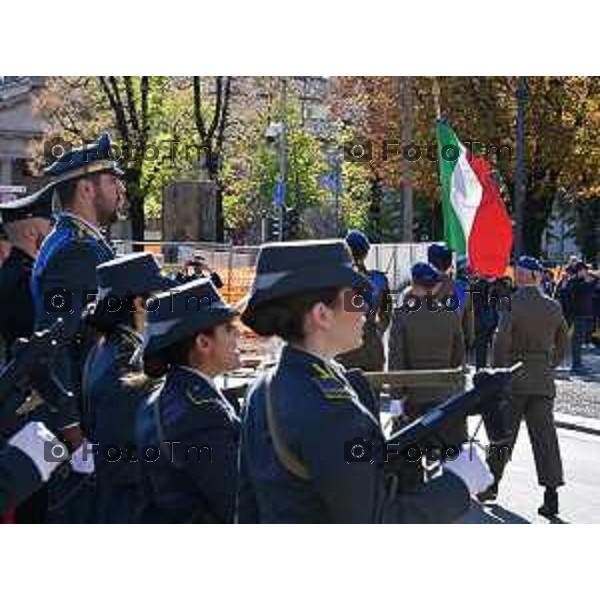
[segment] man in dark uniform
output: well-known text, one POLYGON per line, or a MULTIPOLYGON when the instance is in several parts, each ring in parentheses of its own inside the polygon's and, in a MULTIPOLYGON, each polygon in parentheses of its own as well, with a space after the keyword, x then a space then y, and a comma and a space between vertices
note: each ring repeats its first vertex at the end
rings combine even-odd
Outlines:
POLYGON ((52 188, 46 188, 27 197, 0 205, 0 214, 4 228, 11 245, 11 251, 0 271, 0 335, 4 341, 8 360, 12 357, 11 348, 15 340, 20 337, 29 338, 33 331, 34 310, 30 286, 31 275, 35 259, 43 241, 50 231, 52 222, 52 188))
MULTIPOLYGON (((87 304, 93 301, 97 292, 96 266, 114 258, 114 253, 99 229, 108 226, 117 220, 119 212, 125 201, 125 188, 120 178, 122 173, 110 158, 111 142, 105 133, 96 143, 68 152, 47 169, 47 174, 53 177, 52 181, 62 212, 58 213, 55 227, 43 244, 35 263, 32 278, 32 288, 35 316, 34 327, 35 331, 49 328, 60 318, 64 319, 66 335, 72 340, 57 350, 52 367, 65 388, 73 393, 73 400, 70 406, 63 405, 60 413, 54 415, 52 426, 70 444, 81 449, 84 441, 87 414, 81 404, 81 374, 84 360, 92 340, 85 340, 81 320, 82 313, 87 304)), ((93 509, 75 495, 60 489, 52 480, 50 492, 49 518, 59 522, 87 522, 93 509), (75 498, 71 507, 64 504, 64 497, 75 498), (52 501, 53 496, 57 497, 58 504, 52 501)), ((94 470, 90 456, 89 464, 71 478, 74 486, 84 488, 89 478, 80 478, 79 474, 88 474, 94 470)), ((61 482, 66 486, 72 485, 68 482, 61 482)), ((45 398, 53 405, 52 398, 45 398)))
MULTIPOLYGON (((0 213, 6 234, 11 243, 11 251, 0 272, 0 335, 5 346, 6 361, 12 358, 12 347, 17 338, 29 338, 33 332, 34 311, 30 283, 34 262, 43 241, 50 231, 52 222, 52 189, 47 187, 29 196, 0 205, 0 213)), ((15 520, 20 523, 45 523, 47 498, 45 488, 30 497, 16 510, 15 520)))
POLYGON ((368 270, 365 264, 370 248, 370 243, 366 235, 358 230, 352 230, 347 235, 346 242, 350 248, 356 271, 364 275, 369 281, 370 289, 365 298, 369 305, 369 312, 363 330, 363 342, 360 348, 338 356, 337 360, 347 368, 359 368, 365 371, 383 371, 385 366, 385 355, 383 337, 391 322, 392 305, 388 279, 383 272, 375 270, 368 270))
MULTIPOLYGON (((512 412, 511 416, 513 436, 510 447, 514 447, 522 419, 525 419, 534 455, 539 484, 545 487, 544 503, 538 510, 539 514, 550 518, 559 513, 557 488, 564 483, 562 465, 557 434, 553 418, 555 387, 553 369, 563 361, 568 343, 567 325, 558 302, 544 295, 541 289, 543 270, 541 263, 535 258, 524 256, 517 261, 516 278, 517 290, 512 296, 510 310, 501 310, 493 345, 494 366, 507 366, 521 360, 525 366, 512 380, 512 412)), ((481 496, 483 500, 495 499, 507 457, 490 455, 490 466, 496 482, 481 496)))
POLYGON ((96 266, 114 258, 114 252, 98 229, 117 221, 118 213, 125 199, 125 189, 120 179, 122 173, 110 158, 110 138, 105 134, 96 143, 67 153, 47 169, 47 174, 54 177, 53 185, 62 210, 57 216, 55 227, 42 246, 35 263, 32 278, 32 288, 35 316, 35 330, 47 329, 59 318, 63 318, 67 334, 73 339, 73 343, 59 352, 55 369, 59 373, 64 387, 75 394, 75 402, 68 414, 62 414, 60 425, 68 441, 77 444, 81 441, 81 408, 78 404, 81 370, 85 351, 80 344, 82 312, 86 305, 94 300, 97 291, 96 266))

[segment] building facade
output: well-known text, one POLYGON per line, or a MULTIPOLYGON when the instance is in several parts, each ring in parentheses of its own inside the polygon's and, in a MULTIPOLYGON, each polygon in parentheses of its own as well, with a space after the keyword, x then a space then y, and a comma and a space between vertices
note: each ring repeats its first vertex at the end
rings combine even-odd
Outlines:
POLYGON ((43 77, 15 77, 0 76, 0 186, 25 186, 30 193, 39 184, 31 171, 29 164, 31 143, 42 138, 45 128, 45 124, 41 118, 35 114, 34 103, 35 93, 43 84, 43 77))

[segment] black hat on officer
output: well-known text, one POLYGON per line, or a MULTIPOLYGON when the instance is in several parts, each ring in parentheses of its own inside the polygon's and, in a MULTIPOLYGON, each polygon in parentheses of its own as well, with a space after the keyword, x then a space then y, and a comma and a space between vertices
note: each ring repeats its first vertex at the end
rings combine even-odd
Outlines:
POLYGON ((52 220, 52 186, 47 186, 30 195, 0 204, 0 215, 2 223, 8 223, 33 218, 42 218, 52 220))
POLYGON ((177 342, 187 338, 194 334, 209 330, 228 321, 238 315, 238 311, 233 307, 225 303, 209 278, 200 278, 189 283, 179 286, 155 296, 147 308, 148 312, 147 327, 145 333, 144 357, 151 356, 177 342))
POLYGON ((432 264, 421 262, 417 262, 411 269, 411 277, 414 284, 420 285, 426 287, 432 287, 442 280, 442 273, 432 264))
POLYGON ((112 143, 108 133, 103 133, 97 141, 91 144, 66 152, 51 165, 45 169, 45 174, 53 178, 52 186, 62 182, 97 173, 106 172, 111 173, 118 177, 122 177, 124 173, 118 166, 116 162, 112 157, 112 143))
POLYGON ((101 264, 96 268, 98 283, 98 302, 108 297, 117 297, 121 298, 138 296, 153 292, 158 292, 175 287, 176 283, 171 279, 162 275, 157 261, 153 254, 148 252, 138 252, 125 255, 101 264))
POLYGON ((263 245, 259 253, 255 277, 247 304, 241 318, 242 322, 260 335, 266 335, 266 331, 256 317, 260 309, 274 300, 290 297, 299 293, 327 288, 363 288, 368 286, 368 279, 353 268, 353 261, 348 245, 340 240, 325 241, 276 243, 263 245))

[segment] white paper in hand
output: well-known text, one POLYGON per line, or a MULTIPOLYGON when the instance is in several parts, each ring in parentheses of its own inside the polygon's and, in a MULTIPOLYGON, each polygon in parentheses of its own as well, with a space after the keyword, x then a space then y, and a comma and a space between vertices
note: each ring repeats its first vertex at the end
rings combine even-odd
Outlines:
POLYGON ((463 480, 472 495, 478 494, 488 488, 494 481, 493 476, 487 464, 483 458, 481 450, 473 444, 464 444, 459 455, 455 461, 449 461, 444 463, 444 469, 452 472, 463 480))

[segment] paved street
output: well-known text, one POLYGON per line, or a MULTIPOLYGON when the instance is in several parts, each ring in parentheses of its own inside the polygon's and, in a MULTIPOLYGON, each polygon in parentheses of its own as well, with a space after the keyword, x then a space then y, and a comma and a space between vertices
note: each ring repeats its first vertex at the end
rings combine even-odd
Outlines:
MULTIPOLYGON (((560 489, 561 519, 569 523, 600 523, 600 436, 591 435, 559 429, 559 437, 567 485, 560 489)), ((490 522, 496 521, 500 523, 547 523, 549 521, 537 515, 537 509, 542 500, 543 489, 537 485, 534 461, 526 429, 523 425, 520 432, 513 459, 506 469, 505 477, 501 485, 499 497, 496 505, 490 505, 486 507, 490 522)))
POLYGON ((568 367, 561 367, 557 372, 557 395, 555 407, 557 412, 565 413, 585 417, 600 418, 600 352, 596 350, 589 350, 584 353, 584 364, 590 369, 590 375, 576 376, 571 375, 568 367))

